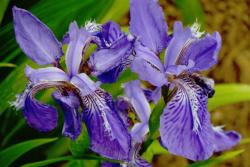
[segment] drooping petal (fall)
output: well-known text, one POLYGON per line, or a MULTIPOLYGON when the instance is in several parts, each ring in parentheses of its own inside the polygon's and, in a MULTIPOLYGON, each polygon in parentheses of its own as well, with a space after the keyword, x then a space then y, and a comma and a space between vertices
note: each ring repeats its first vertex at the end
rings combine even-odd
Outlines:
POLYGON ((36 84, 27 89, 30 89, 26 91, 27 95, 26 94, 23 108, 23 114, 26 120, 30 127, 37 129, 39 131, 43 132, 47 132, 53 130, 57 125, 57 121, 58 117, 56 109, 53 107, 52 106, 43 104, 35 99, 35 95, 39 90, 55 86, 55 84, 51 83, 50 84, 46 83, 47 84, 36 84))
POLYGON ((131 139, 126 126, 118 114, 113 103, 112 97, 110 95, 99 88, 97 86, 87 75, 82 73, 75 76, 70 80, 72 84, 79 89, 82 103, 84 107, 83 110, 83 120, 87 127, 90 138, 90 148, 94 151, 100 154, 105 157, 118 160, 127 160, 129 159, 131 143, 131 139))
POLYGON ((64 123, 62 133, 64 136, 68 136, 69 137, 73 140, 77 138, 81 132, 82 126, 82 115, 78 110, 78 109, 80 105, 79 100, 73 92, 66 92, 66 94, 61 94, 63 93, 59 91, 55 91, 53 94, 54 99, 56 100, 62 109, 64 116, 64 123))
POLYGON ((157 3, 157 1, 153 0, 131 0, 130 3, 130 32, 134 35, 138 37, 142 43, 144 45, 156 53, 160 53, 167 45, 168 38, 167 37, 167 25, 165 21, 164 14, 161 8, 157 3))
POLYGON ((129 160, 131 144, 131 138, 128 132, 127 128, 119 116, 113 104, 112 97, 108 94, 101 90, 97 90, 90 95, 83 97, 83 102, 85 107, 83 113, 83 119, 86 124, 91 141, 90 148, 94 151, 104 156, 112 159, 123 160, 129 160))
POLYGON ((103 162, 101 165, 101 167, 123 167, 119 164, 121 163, 115 163, 107 162, 103 162))
POLYGON ((213 127, 215 137, 214 140, 214 146, 215 152, 223 151, 229 149, 233 147, 237 144, 238 144, 241 138, 241 135, 235 131, 225 131, 221 128, 223 127, 217 126, 219 127, 213 127))
POLYGON ((214 140, 214 135, 211 123, 210 122, 210 116, 207 110, 207 96, 199 85, 197 85, 193 79, 186 76, 175 80, 174 83, 178 90, 170 101, 165 108, 163 113, 160 119, 160 130, 161 142, 164 147, 172 154, 179 155, 185 157, 194 161, 208 159, 212 154, 214 150, 213 144, 214 140))
POLYGON ((129 65, 131 61, 128 58, 127 62, 126 60, 119 65, 115 67, 108 71, 104 72, 97 76, 99 80, 103 83, 114 83, 117 79, 122 71, 129 65))
POLYGON ((15 7, 13 9, 14 24, 14 28, 16 36, 16 39, 18 43, 26 55, 34 61, 40 65, 55 64, 59 61, 60 58, 63 54, 62 50, 61 45, 56 38, 50 29, 37 18, 27 11, 26 10, 15 7))
POLYGON ((193 67, 189 70, 190 72, 207 70, 217 63, 218 59, 218 54, 220 50, 221 46, 221 38, 219 33, 217 32, 212 35, 208 34, 204 37, 193 42, 192 42, 186 51, 184 57, 191 60, 195 63, 194 67, 193 67))
POLYGON ((123 71, 131 62, 130 55, 131 57, 134 42, 135 41, 128 38, 130 37, 124 36, 115 42, 110 48, 106 48, 100 49, 95 52, 92 54, 88 63, 93 72, 92 73, 100 79, 100 81, 104 82, 104 83, 117 81, 116 80, 122 70, 123 71))

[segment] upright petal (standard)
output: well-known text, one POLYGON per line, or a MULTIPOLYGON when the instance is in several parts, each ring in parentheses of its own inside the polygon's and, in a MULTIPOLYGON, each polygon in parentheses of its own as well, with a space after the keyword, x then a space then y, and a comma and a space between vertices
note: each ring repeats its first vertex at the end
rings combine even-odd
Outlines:
POLYGON ((14 24, 14 28, 16 36, 16 39, 18 43, 26 55, 34 61, 40 65, 55 64, 59 61, 60 58, 63 54, 62 50, 61 45, 56 38, 50 29, 38 19, 26 10, 15 7, 13 8, 14 24))
POLYGON ((165 21, 164 14, 161 8, 157 3, 157 1, 153 0, 131 0, 130 3, 130 18, 131 16, 130 25, 130 31, 133 35, 138 36, 143 45, 144 45, 156 53, 160 53, 167 45, 168 40, 167 35, 167 25, 165 21))
POLYGON ((135 124, 131 131, 131 136, 134 141, 138 143, 141 143, 143 140, 146 134, 149 130, 148 123, 151 112, 151 110, 148 102, 140 86, 140 82, 138 80, 136 81, 132 81, 125 84, 125 89, 126 95, 130 101, 136 113, 140 120, 140 122, 135 124))
POLYGON ((23 98, 25 98, 23 109, 23 114, 26 120, 30 127, 37 129, 39 131, 43 132, 47 132, 53 130, 57 125, 57 121, 58 117, 57 112, 55 108, 51 106, 43 104, 35 99, 35 95, 39 90, 55 86, 55 84, 51 83, 40 83, 33 85, 26 91, 27 95, 23 98))
POLYGON ((91 42, 91 38, 90 35, 85 29, 81 28, 79 29, 76 22, 74 22, 70 24, 69 31, 69 43, 66 54, 66 64, 68 71, 68 72, 71 77, 79 73, 79 68, 82 61, 83 53, 83 51, 87 44, 91 42))

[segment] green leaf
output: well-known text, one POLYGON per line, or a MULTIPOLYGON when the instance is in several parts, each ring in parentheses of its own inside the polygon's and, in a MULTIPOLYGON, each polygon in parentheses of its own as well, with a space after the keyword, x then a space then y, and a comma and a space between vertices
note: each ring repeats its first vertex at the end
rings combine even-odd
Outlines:
POLYGON ((180 11, 182 15, 183 21, 185 25, 192 24, 197 20, 201 26, 202 30, 204 28, 205 24, 204 13, 201 4, 199 0, 175 0, 175 3, 177 7, 180 11))
POLYGON ((149 129, 150 133, 149 138, 150 139, 154 140, 155 139, 159 136, 158 134, 158 130, 160 126, 160 118, 164 110, 164 108, 166 105, 171 99, 177 90, 177 88, 175 88, 171 91, 169 91, 169 87, 165 86, 164 86, 161 88, 162 94, 163 97, 162 97, 154 108, 150 116, 149 123, 149 129))
POLYGON ((3 67, 13 67, 11 68, 16 67, 16 65, 11 63, 0 63, 0 68, 3 67))
POLYGON ((2 167, 6 167, 8 166, 25 153, 31 150, 32 149, 37 147, 54 141, 58 139, 56 138, 49 138, 45 139, 36 139, 28 141, 23 142, 15 145, 13 145, 5 149, 0 152, 0 159, 1 165, 2 167))
POLYGON ((128 26, 125 26, 121 27, 121 30, 124 32, 128 33, 129 31, 129 27, 128 26))
POLYGON ((70 149, 72 154, 76 157, 79 157, 85 154, 86 151, 88 150, 90 142, 90 138, 89 138, 86 126, 83 124, 82 130, 81 133, 76 140, 73 141, 72 140, 70 145, 71 145, 70 149))
POLYGON ((125 69, 127 70, 123 71, 116 82, 111 84, 102 84, 101 87, 102 88, 111 94, 112 94, 113 97, 117 97, 119 95, 123 93, 123 91, 122 84, 123 84, 129 81, 138 79, 138 78, 137 74, 133 73, 130 69, 125 69))
POLYGON ((224 153, 221 155, 217 157, 209 159, 209 160, 202 161, 194 163, 188 166, 189 167, 210 167, 210 166, 218 164, 230 159, 231 159, 243 153, 245 151, 242 149, 240 150, 232 151, 224 153))
POLYGON ((168 151, 166 149, 161 146, 158 140, 154 140, 144 153, 142 155, 143 158, 149 162, 152 162, 153 156, 159 154, 168 154, 168 151))
POLYGON ((55 158, 42 161, 30 163, 20 166, 22 167, 40 167, 53 164, 58 162, 65 161, 73 160, 75 158, 72 156, 67 156, 63 157, 59 157, 55 158))
POLYGON ((45 153, 48 159, 58 157, 64 155, 68 152, 70 147, 69 148, 70 144, 70 138, 66 137, 62 137, 60 138, 52 144, 51 145, 51 146, 47 148, 45 153))
POLYGON ((6 134, 6 137, 5 135, 2 141, 1 146, 2 147, 4 147, 10 139, 13 135, 14 136, 15 133, 25 125, 25 119, 22 119, 17 122, 12 130, 6 134))
POLYGON ((249 144, 250 142, 250 138, 243 138, 242 140, 241 138, 240 145, 245 144, 249 144))
POLYGON ((99 167, 100 165, 100 161, 96 160, 72 160, 65 165, 63 166, 66 167, 99 167))
POLYGON ((219 84, 215 86, 215 94, 213 98, 209 99, 208 104, 209 111, 210 110, 212 110, 218 107, 230 104, 238 103, 239 102, 250 101, 250 85, 242 84, 219 84))
POLYGON ((0 112, 0 116, 9 106, 10 108, 10 102, 15 100, 15 96, 23 91, 27 80, 24 74, 24 69, 26 65, 26 63, 30 63, 31 65, 31 61, 26 61, 20 66, 19 66, 9 75, 7 77, 0 85, 1 94, 0 95, 0 107, 1 105, 0 112))
POLYGON ((1 26, 1 22, 3 18, 5 12, 10 0, 1 0, 0 3, 0 24, 1 26))
POLYGON ((99 165, 100 160, 101 161, 105 161, 116 162, 118 161, 108 159, 98 156, 90 154, 85 154, 80 157, 68 156, 53 158, 50 159, 37 162, 29 163, 22 166, 23 167, 39 167, 48 165, 53 164, 57 162, 66 161, 71 161, 65 166, 70 167, 76 167, 77 165, 81 165, 81 167, 85 167, 86 164, 86 167, 98 167, 95 165, 99 165), (85 165, 82 165, 83 164, 85 165))
POLYGON ((150 116, 149 122, 150 138, 155 138, 155 137, 157 134, 160 124, 160 116, 162 115, 164 107, 165 107, 165 104, 163 98, 161 98, 158 103, 154 108, 150 116))

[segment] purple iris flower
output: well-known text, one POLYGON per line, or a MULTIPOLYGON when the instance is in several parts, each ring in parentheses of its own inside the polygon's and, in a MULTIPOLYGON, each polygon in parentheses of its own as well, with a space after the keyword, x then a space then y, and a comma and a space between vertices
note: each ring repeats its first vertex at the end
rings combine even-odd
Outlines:
POLYGON ((92 72, 92 75, 97 76, 97 77, 101 82, 106 83, 111 83, 116 81, 120 73, 121 72, 128 66, 129 66, 132 60, 133 56, 133 49, 135 41, 134 37, 131 35, 126 34, 122 32, 118 24, 115 23, 110 21, 103 25, 100 32, 95 35, 99 38, 98 48, 90 57, 88 64, 92 72))
POLYGON ((167 27, 165 22, 163 13, 155 0, 131 0, 131 4, 130 8, 131 14, 131 19, 130 28, 131 32, 139 38, 142 45, 135 46, 136 55, 132 62, 131 69, 138 74, 140 79, 144 80, 159 88, 166 85, 172 90, 176 87, 178 89, 166 106, 160 119, 160 129, 161 143, 170 153, 183 156, 194 161, 207 159, 211 156, 213 152, 227 149, 237 144, 240 139, 240 135, 233 131, 225 132, 221 129, 214 128, 210 121, 210 116, 207 110, 207 98, 213 96, 213 81, 196 74, 199 72, 208 69, 217 62, 217 56, 221 46, 221 39, 218 31, 212 35, 199 32, 199 28, 196 23, 190 28, 184 28, 180 22, 175 22, 174 27, 173 34, 170 40, 167 36, 167 27), (165 54, 164 62, 163 64, 158 56, 163 49, 166 49, 165 54))
POLYGON ((120 163, 115 163, 107 162, 103 162, 101 165, 101 167, 122 167, 120 163))
MULTIPOLYGON (((139 167, 151 167, 151 165, 139 155, 139 152, 141 148, 142 143, 146 140, 147 135, 149 131, 148 123, 151 112, 150 106, 144 93, 140 85, 140 81, 136 80, 137 81, 132 81, 125 84, 124 87, 126 96, 124 97, 118 97, 118 98, 115 103, 120 116, 130 132, 131 138, 130 158, 129 161, 127 161, 121 164, 121 166, 125 166, 130 167, 134 166, 139 167), (129 115, 131 115, 131 113, 135 115, 137 119, 131 120, 131 119, 129 115)), ((103 166, 114 166, 119 166, 119 164, 116 164, 104 163, 103 166)))
MULTIPOLYGON (((164 16, 160 7, 155 2, 150 0, 142 1, 135 1, 131 0, 130 9, 131 20, 130 25, 130 34, 125 34, 117 24, 113 22, 108 22, 102 26, 102 31, 97 35, 100 39, 101 43, 99 45, 98 49, 90 58, 88 63, 92 71, 92 74, 98 77, 101 82, 106 83, 111 83, 116 81, 119 75, 124 69, 130 65, 135 56, 140 54, 136 48, 140 48, 144 46, 147 46, 152 49, 152 51, 158 54, 165 48, 169 39, 167 35, 167 26, 164 20, 164 16), (144 27, 148 24, 153 24, 148 27, 144 27), (147 10, 147 12, 142 12, 143 10, 147 10), (139 6, 138 3, 142 3, 139 6)), ((142 51, 146 51, 145 49, 142 51)))
POLYGON ((63 110, 64 118, 63 135, 71 137, 69 138, 74 139, 80 134, 83 120, 86 124, 91 141, 90 145, 90 149, 108 158, 119 160, 128 160, 130 156, 131 139, 126 127, 117 113, 111 96, 103 90, 84 73, 80 73, 84 53, 90 42, 97 38, 86 28, 78 28, 76 22, 71 23, 68 33, 67 41, 68 45, 65 58, 65 63, 68 71, 64 71, 60 64, 60 59, 63 55, 62 47, 50 29, 34 16, 26 10, 15 7, 13 8, 14 22, 14 27, 17 41, 20 46, 26 55, 39 65, 51 65, 47 67, 36 69, 27 66, 25 72, 28 79, 29 83, 23 93, 18 96, 17 101, 13 104, 18 108, 22 108, 24 116, 27 122, 31 127, 43 132, 47 132, 53 130, 57 125, 58 116, 55 108, 49 105, 43 104, 35 99, 35 94, 42 89, 52 88, 58 88, 53 92, 53 97, 63 110))

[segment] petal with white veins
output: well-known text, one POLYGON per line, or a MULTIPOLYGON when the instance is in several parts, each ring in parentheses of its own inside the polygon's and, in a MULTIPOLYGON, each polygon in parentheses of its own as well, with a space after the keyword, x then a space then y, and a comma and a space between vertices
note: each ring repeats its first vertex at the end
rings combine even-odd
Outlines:
POLYGON ((213 143, 214 139, 214 135, 211 123, 210 122, 210 116, 207 110, 207 96, 199 85, 197 85, 193 79, 186 76, 174 80, 174 84, 178 88, 176 93, 168 103, 163 112, 160 119, 160 130, 161 142, 164 147, 171 153, 177 155, 182 156, 194 161, 208 159, 212 154, 214 150, 213 143))

